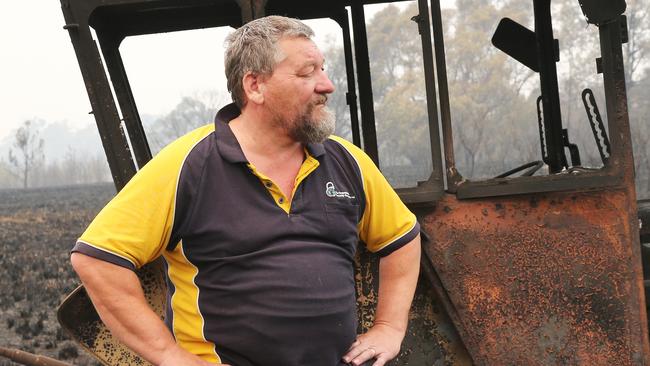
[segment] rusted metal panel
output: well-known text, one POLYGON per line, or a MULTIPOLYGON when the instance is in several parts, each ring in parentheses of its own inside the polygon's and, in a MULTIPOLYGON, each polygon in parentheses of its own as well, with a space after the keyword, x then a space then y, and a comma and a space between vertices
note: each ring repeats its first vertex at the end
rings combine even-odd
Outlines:
POLYGON ((639 255, 638 228, 633 194, 628 190, 618 190, 548 194, 534 197, 521 196, 461 201, 450 195, 441 201, 434 212, 424 218, 423 227, 434 239, 424 247, 436 271, 456 312, 452 316, 475 363, 479 365, 542 365, 570 364, 585 365, 640 365, 647 361, 647 329, 645 320, 641 263, 639 255))
MULTIPOLYGON (((66 298, 59 308, 57 314, 60 324, 72 337, 77 342, 105 365, 151 365, 113 337, 107 328, 101 321, 84 288, 80 286, 66 298)), ((166 295, 165 272, 161 258, 151 263, 142 267, 137 273, 149 304, 156 313, 163 319, 164 311, 166 304, 166 295)))
MULTIPOLYGON (((409 326, 399 355, 390 364, 391 366, 412 365, 467 366, 472 365, 471 359, 452 321, 447 314, 443 305, 431 286, 431 281, 425 269, 420 277, 411 309, 409 315, 409 326)), ((357 255, 355 269, 355 276, 359 325, 359 333, 365 332, 373 326, 378 292, 378 269, 379 259, 360 246, 357 255)), ((423 269, 430 267, 430 263, 423 261, 423 269)))

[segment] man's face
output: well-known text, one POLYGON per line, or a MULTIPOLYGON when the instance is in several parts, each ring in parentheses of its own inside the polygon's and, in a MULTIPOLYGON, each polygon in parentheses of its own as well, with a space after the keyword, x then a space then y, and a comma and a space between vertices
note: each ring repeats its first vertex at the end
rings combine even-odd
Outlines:
POLYGON ((334 87, 324 71, 324 59, 322 54, 315 44, 309 39, 299 37, 297 38, 285 38, 279 41, 278 47, 283 58, 277 63, 272 75, 265 80, 264 85, 265 106, 270 113, 274 124, 285 130, 287 134, 295 140, 304 143, 323 142, 334 130, 335 121, 333 113, 326 107, 327 95, 334 91, 334 87))

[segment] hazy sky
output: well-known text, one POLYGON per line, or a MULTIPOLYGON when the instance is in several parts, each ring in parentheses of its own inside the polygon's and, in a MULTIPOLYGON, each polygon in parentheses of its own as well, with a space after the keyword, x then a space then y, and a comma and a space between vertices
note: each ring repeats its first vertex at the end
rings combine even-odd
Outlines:
MULTIPOLYGON (((0 126, 0 141, 4 139, 24 121, 30 119, 41 119, 49 123, 62 122, 79 129, 95 123, 88 113, 91 108, 71 42, 67 31, 63 30, 64 21, 59 0, 22 0, 7 2, 0 13, 0 44, 2 48, 0 60, 0 104, 3 116, 0 126)), ((174 33, 159 36, 143 36, 125 40, 121 47, 122 54, 140 114, 163 114, 169 112, 184 95, 196 95, 222 86, 225 82, 222 73, 223 39, 229 30, 224 28, 208 30, 174 33)), ((326 33, 334 31, 333 22, 321 21, 313 25, 318 36, 317 41, 324 41, 326 33)), ((373 14, 375 9, 369 9, 368 18, 373 14)))
POLYGON ((90 109, 88 99, 81 76, 67 32, 62 29, 64 23, 59 1, 53 0, 22 0, 4 3, 0 16, 0 43, 1 47, 0 68, 0 105, 2 112, 2 121, 0 125, 0 139, 5 137, 25 120, 35 118, 40 118, 50 121, 59 121, 66 120, 79 125, 93 123, 93 119, 88 113, 90 109))

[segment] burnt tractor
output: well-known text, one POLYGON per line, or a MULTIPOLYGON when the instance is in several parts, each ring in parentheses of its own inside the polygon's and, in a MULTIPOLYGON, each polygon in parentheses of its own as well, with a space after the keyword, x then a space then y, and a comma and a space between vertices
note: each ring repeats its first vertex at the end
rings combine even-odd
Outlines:
MULTIPOLYGON (((593 32, 600 45, 593 74, 602 81, 602 90, 581 93, 603 166, 592 168, 582 166, 578 146, 570 141, 562 116, 558 80, 559 42, 555 39, 550 0, 532 0, 532 30, 509 18, 499 19, 491 43, 532 72, 539 83, 532 128, 539 137, 539 157, 486 180, 463 177, 455 162, 453 120, 448 75, 457 66, 446 61, 443 14, 440 0, 412 0, 412 27, 420 47, 422 98, 418 100, 425 112, 424 141, 428 144, 424 177, 407 184, 396 184, 398 194, 417 215, 422 226, 423 254, 420 278, 410 317, 410 326, 400 354, 391 365, 633 365, 650 364, 642 243, 647 240, 648 203, 636 200, 633 157, 622 46, 628 41, 625 0, 581 0, 574 3, 590 26, 582 31, 593 32), (603 114, 599 111, 596 95, 604 97, 603 114)), ((368 0, 299 1, 295 0, 61 0, 65 22, 80 66, 116 188, 120 190, 153 155, 119 47, 129 37, 206 28, 235 27, 261 16, 276 14, 305 19, 329 19, 336 23, 342 44, 347 89, 343 89, 351 141, 363 148, 382 170, 390 168, 382 163, 371 68, 366 16, 370 5, 387 2, 368 0)), ((106 365, 141 365, 148 364, 113 338, 98 317, 83 287, 77 288, 57 310, 60 323, 80 345, 106 365)), ((359 332, 372 325, 377 286, 378 260, 360 248, 356 259, 359 332)), ((154 262, 138 271, 149 302, 162 318, 166 299, 165 274, 161 264, 154 262)), ((8 351, 3 355, 31 365, 57 364, 18 358, 8 351)))

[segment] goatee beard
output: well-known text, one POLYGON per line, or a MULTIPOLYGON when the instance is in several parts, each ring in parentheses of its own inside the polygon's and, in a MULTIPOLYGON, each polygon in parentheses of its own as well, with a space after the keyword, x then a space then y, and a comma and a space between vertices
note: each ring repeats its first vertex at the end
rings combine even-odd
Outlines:
POLYGON ((294 124, 290 134, 294 140, 305 144, 316 143, 322 143, 335 131, 335 115, 329 108, 323 105, 318 116, 314 116, 313 106, 308 110, 303 119, 294 124))

